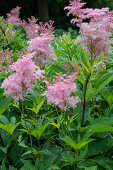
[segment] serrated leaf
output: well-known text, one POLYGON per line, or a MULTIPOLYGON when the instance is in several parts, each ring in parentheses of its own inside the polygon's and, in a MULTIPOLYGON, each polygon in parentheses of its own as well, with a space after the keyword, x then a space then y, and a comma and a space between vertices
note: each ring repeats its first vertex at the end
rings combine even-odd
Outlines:
POLYGON ((37 138, 39 137, 39 139, 42 135, 44 131, 47 127, 49 124, 50 123, 44 123, 46 124, 43 123, 39 125, 38 130, 33 130, 31 133, 31 135, 37 138))
POLYGON ((113 103, 113 94, 109 91, 105 89, 101 92, 101 94, 107 102, 109 104, 110 108, 113 103))
POLYGON ((113 160, 109 158, 102 156, 98 156, 94 158, 91 160, 97 163, 97 164, 103 167, 107 170, 112 170, 113 166, 113 160))
POLYGON ((103 125, 113 125, 113 117, 103 117, 101 118, 93 119, 89 119, 90 123, 90 125, 102 124, 103 125))
POLYGON ((105 125, 97 124, 90 127, 90 129, 94 132, 108 132, 113 131, 113 127, 111 126, 105 125))
POLYGON ((2 161, 1 170, 6 170, 5 161, 5 157, 2 161))
POLYGON ((3 114, 6 109, 12 104, 12 99, 10 98, 5 98, 1 100, 0 103, 0 114, 3 114))
POLYGON ((56 55, 58 55, 68 57, 68 54, 63 52, 64 51, 59 50, 61 51, 54 49, 56 50, 54 50, 56 55))
POLYGON ((66 45, 61 41, 57 38, 55 38, 56 42, 68 53, 68 50, 66 45))
POLYGON ((79 150, 90 142, 94 140, 92 139, 88 139, 90 140, 79 143, 74 142, 69 136, 64 136, 66 137, 62 138, 59 139, 63 141, 70 146, 75 150, 79 150))
POLYGON ((103 57, 103 53, 104 55, 103 51, 96 61, 97 63, 101 61, 103 57))
POLYGON ((89 60, 89 56, 87 54, 81 47, 78 47, 79 51, 79 54, 82 61, 87 68, 91 69, 91 65, 89 60))
POLYGON ((60 125, 63 121, 64 120, 60 121, 60 122, 56 124, 55 122, 48 123, 58 128, 59 130, 60 126, 60 125))
POLYGON ((0 123, 0 128, 6 131, 12 135, 13 135, 13 133, 16 128, 21 122, 16 123, 13 127, 12 123, 4 125, 0 123))
POLYGON ((34 108, 36 107, 30 108, 27 109, 34 111, 32 112, 35 112, 36 116, 37 115, 40 109, 44 103, 46 99, 46 98, 40 102, 37 106, 38 107, 34 108))
POLYGON ((9 122, 5 115, 0 115, 0 122, 2 122, 4 124, 8 124, 9 122))
POLYGON ((96 80, 95 79, 96 83, 94 83, 94 87, 91 87, 87 89, 86 98, 86 102, 87 102, 91 99, 103 89, 112 79, 113 81, 113 73, 111 72, 107 72, 109 73, 105 73, 103 77, 101 77, 96 80))

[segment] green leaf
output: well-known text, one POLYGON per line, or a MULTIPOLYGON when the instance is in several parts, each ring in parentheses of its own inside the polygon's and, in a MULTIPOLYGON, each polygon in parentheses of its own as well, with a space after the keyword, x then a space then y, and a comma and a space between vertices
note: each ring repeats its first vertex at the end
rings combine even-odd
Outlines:
POLYGON ((81 165, 77 166, 81 169, 88 170, 97 170, 97 166, 92 166, 86 167, 81 165))
POLYGON ((56 38, 55 39, 58 45, 59 44, 68 54, 68 50, 67 47, 63 42, 56 38))
POLYGON ((89 119, 91 126, 94 125, 98 124, 107 125, 113 125, 113 117, 103 117, 102 118, 92 119, 94 118, 90 119, 89 119))
POLYGON ((8 124, 9 122, 5 115, 0 115, 0 122, 2 122, 4 124, 8 124))
POLYGON ((91 69, 91 65, 89 59, 89 57, 85 51, 80 47, 78 47, 79 52, 80 56, 81 59, 84 64, 87 68, 89 68, 90 71, 91 69))
POLYGON ((68 57, 68 54, 67 53, 63 53, 65 52, 61 50, 60 51, 55 49, 56 50, 54 50, 56 55, 58 55, 68 57))
POLYGON ((107 102, 109 104, 110 108, 113 103, 113 94, 111 92, 104 88, 104 89, 101 93, 101 94, 107 102))
POLYGON ((33 130, 31 133, 31 135, 37 138, 39 137, 39 139, 42 135, 44 131, 47 127, 49 124, 50 123, 44 123, 46 124, 43 123, 39 125, 38 130, 33 130))
POLYGON ((2 170, 6 170, 5 161, 5 157, 2 162, 1 169, 2 170))
POLYGON ((58 128, 59 130, 60 126, 60 125, 63 121, 64 120, 60 121, 57 125, 55 122, 48 123, 58 128))
POLYGON ((13 127, 12 123, 4 125, 0 123, 0 128, 6 131, 12 135, 13 135, 13 133, 16 128, 21 122, 16 123, 13 127))
POLYGON ((97 63, 101 61, 103 57, 103 51, 96 61, 97 63))
POLYGON ((32 161, 28 160, 22 160, 23 164, 24 164, 22 168, 19 170, 37 170, 37 166, 36 168, 32 163, 32 161))
POLYGON ((1 147, 0 145, 0 150, 6 154, 7 152, 7 147, 1 147))
POLYGON ((87 89, 86 98, 86 102, 87 102, 91 99, 103 89, 112 79, 113 81, 113 72, 112 71, 108 71, 110 72, 106 73, 101 77, 99 77, 96 81, 95 79, 94 86, 95 87, 91 87, 87 89))
POLYGON ((107 170, 112 170, 113 168, 113 160, 103 156, 98 156, 94 158, 91 160, 97 163, 97 164, 103 167, 107 170))
POLYGON ((87 159, 88 157, 92 157, 93 156, 94 158, 94 155, 104 155, 107 150, 110 149, 108 150, 112 149, 113 145, 113 141, 112 137, 108 136, 106 136, 106 137, 98 139, 90 143, 89 143, 88 147, 88 151, 86 155, 87 159))
POLYGON ((90 127, 90 129, 94 132, 108 132, 113 131, 113 127, 111 126, 105 125, 97 124, 90 127))
POLYGON ((37 115, 40 109, 44 103, 46 99, 46 98, 40 102, 37 106, 38 107, 34 108, 36 107, 30 108, 27 109, 31 110, 37 114, 35 115, 37 115))
POLYGON ((10 98, 5 98, 1 100, 0 103, 0 114, 3 114, 6 109, 12 104, 12 99, 10 98))
POLYGON ((79 150, 90 142, 94 140, 92 139, 87 140, 89 141, 80 142, 82 143, 77 143, 72 140, 73 139, 68 136, 63 137, 65 138, 60 138, 60 140, 64 141, 67 145, 71 146, 74 150, 79 150))
POLYGON ((88 72, 86 73, 90 73, 90 70, 87 68, 89 67, 87 67, 82 63, 81 62, 82 67, 86 69, 85 70, 88 72))
POLYGON ((17 169, 10 165, 9 166, 9 170, 17 170, 17 169))
POLYGON ((78 74, 77 79, 78 81, 82 83, 82 85, 85 85, 85 81, 82 76, 79 76, 78 74))

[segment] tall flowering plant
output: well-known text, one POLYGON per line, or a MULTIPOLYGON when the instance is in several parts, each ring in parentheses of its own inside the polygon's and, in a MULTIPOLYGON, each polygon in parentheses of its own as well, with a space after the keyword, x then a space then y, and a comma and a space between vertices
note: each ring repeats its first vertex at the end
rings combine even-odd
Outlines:
POLYGON ((69 11, 68 15, 72 14, 73 15, 73 19, 71 21, 72 23, 76 23, 77 25, 80 29, 80 34, 75 41, 76 49, 76 59, 77 61, 81 60, 82 62, 81 64, 84 69, 80 75, 78 76, 78 80, 82 83, 83 87, 83 95, 82 99, 83 111, 81 121, 81 127, 83 127, 84 123, 85 114, 86 110, 86 106, 90 99, 91 99, 101 91, 112 79, 112 71, 108 70, 107 72, 105 65, 105 64, 102 60, 102 59, 106 59, 111 52, 112 44, 113 43, 111 38, 113 30, 113 14, 112 10, 110 13, 109 8, 95 9, 89 8, 85 8, 86 3, 81 1, 82 0, 71 0, 69 6, 66 6, 64 9, 69 11), (108 80, 107 78, 105 83, 105 79, 104 79, 108 74, 109 75, 108 80), (101 68, 99 70, 98 67, 100 64, 101 68))
POLYGON ((112 36, 113 24, 113 12, 111 12, 110 13, 109 8, 95 9, 91 9, 83 8, 86 3, 82 3, 81 0, 72 0, 74 1, 70 1, 70 5, 64 8, 69 10, 68 15, 71 14, 75 17, 72 20, 73 23, 78 23, 76 24, 80 27, 80 31, 81 35, 76 38, 78 39, 74 42, 77 44, 79 43, 82 44, 83 49, 86 50, 86 51, 91 58, 92 61, 94 57, 95 58, 98 58, 101 53, 104 52, 104 56, 106 57, 110 52, 112 41, 110 38, 111 34, 112 36), (89 18, 89 22, 85 22, 84 20, 89 18))
MULTIPOLYGON (((112 126, 113 122, 112 109, 113 100, 112 87, 109 83, 113 78, 113 72, 112 65, 108 68, 102 58, 109 54, 112 42, 110 38, 112 31, 112 12, 110 12, 108 8, 96 9, 90 9, 84 8, 86 3, 82 3, 81 0, 73 0, 68 7, 64 8, 69 10, 69 14, 73 14, 74 19, 71 21, 74 23, 76 22, 80 29, 81 35, 74 39, 71 38, 71 32, 67 35, 63 35, 60 41, 57 37, 53 42, 54 36, 54 31, 53 22, 49 20, 49 23, 37 23, 37 19, 33 17, 29 18, 28 22, 19 20, 19 7, 12 10, 9 16, 9 25, 7 30, 7 24, 0 22, 0 34, 4 36, 0 39, 2 44, 0 54, 0 80, 1 84, 0 95, 0 168, 5 169, 5 165, 9 169, 24 169, 26 168, 42 170, 49 169, 70 169, 68 170, 77 169, 81 170, 92 169, 113 169, 112 150, 112 145, 113 141, 112 136, 113 127, 112 126), (19 25, 21 24, 25 30, 27 37, 24 41, 21 35, 15 36, 16 40, 21 47, 18 52, 18 48, 13 41, 8 42, 9 32, 12 31, 16 32, 15 27, 19 25), (48 63, 46 62, 56 56, 59 56, 53 64, 48 63), (54 43, 55 48, 55 55, 54 53, 54 49, 51 44, 54 43), (40 69, 39 65, 43 66, 44 71, 40 69), (106 117, 102 117, 104 113, 106 117), (88 23, 84 20, 87 19, 88 23), (110 86, 104 87, 109 84, 110 86), (100 103, 103 102, 104 106, 100 103)), ((1 17, 0 20, 4 21, 1 17)))

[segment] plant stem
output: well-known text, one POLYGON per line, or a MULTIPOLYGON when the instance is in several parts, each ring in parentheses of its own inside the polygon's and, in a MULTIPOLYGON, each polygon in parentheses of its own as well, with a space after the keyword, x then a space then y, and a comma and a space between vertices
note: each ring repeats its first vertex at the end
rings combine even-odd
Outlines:
POLYGON ((78 151, 75 151, 75 156, 76 158, 74 168, 76 170, 77 166, 77 163, 78 151))
POLYGON ((85 86, 84 97, 83 108, 82 119, 81 123, 81 127, 83 127, 84 119, 85 114, 86 102, 86 95, 87 87, 89 80, 89 79, 91 75, 91 72, 86 80, 85 86))
POLYGON ((38 141, 39 153, 39 160, 40 158, 40 139, 39 137, 38 141))
POLYGON ((70 113, 69 120, 68 131, 70 129, 71 119, 71 110, 70 108, 70 113))
POLYGON ((10 48, 10 46, 6 37, 5 31, 3 29, 1 25, 0 24, 0 28, 5 38, 7 45, 8 48, 10 48))
POLYGON ((29 134, 29 128, 28 130, 27 124, 25 118, 24 110, 23 101, 21 101, 21 106, 22 112, 21 112, 24 120, 25 122, 25 126, 29 134))
POLYGON ((33 158, 34 164, 35 162, 35 156, 33 152, 32 140, 31 135, 29 131, 29 127, 28 129, 26 121, 24 111, 23 101, 21 101, 21 103, 22 115, 25 122, 25 126, 28 132, 28 135, 30 142, 31 147, 30 145, 31 153, 31 154, 33 158))

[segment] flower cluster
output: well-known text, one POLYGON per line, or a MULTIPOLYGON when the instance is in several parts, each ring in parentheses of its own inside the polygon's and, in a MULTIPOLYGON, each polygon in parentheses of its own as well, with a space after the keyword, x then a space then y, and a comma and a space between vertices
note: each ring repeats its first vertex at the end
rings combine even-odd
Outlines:
POLYGON ((32 60, 33 54, 26 54, 28 55, 24 55, 22 59, 18 59, 16 63, 13 63, 10 67, 14 72, 14 73, 4 80, 2 84, 1 88, 5 88, 4 89, 6 96, 12 96, 15 101, 15 102, 19 100, 23 100, 26 93, 26 89, 31 90, 32 90, 33 86, 36 82, 38 80, 42 77, 43 77, 42 73, 45 73, 38 68, 40 67, 38 67, 34 64, 32 60))
POLYGON ((75 22, 77 22, 77 24, 80 28, 80 31, 81 35, 79 36, 78 37, 76 42, 74 43, 78 44, 78 43, 82 44, 82 46, 86 51, 90 57, 90 58, 92 57, 97 58, 103 51, 105 56, 110 53, 111 43, 113 43, 110 39, 111 33, 113 29, 113 12, 111 12, 110 13, 109 8, 95 9, 90 9, 92 8, 87 9, 82 7, 87 3, 81 3, 81 0, 72 0, 74 1, 70 1, 70 5, 64 8, 69 10, 68 15, 71 14, 75 17, 72 21, 75 22), (88 23, 84 22, 84 19, 89 19, 89 21, 88 23))
POLYGON ((29 45, 27 50, 29 51, 27 52, 35 52, 35 54, 33 58, 33 60, 37 66, 38 65, 41 64, 42 66, 46 64, 51 63, 51 59, 54 59, 55 57, 54 51, 52 46, 51 45, 52 41, 54 37, 53 32, 54 34, 54 29, 53 24, 54 22, 50 20, 48 24, 46 21, 44 25, 42 22, 39 22, 39 24, 37 24, 38 19, 35 19, 32 15, 31 20, 29 17, 28 20, 30 22, 22 21, 21 23, 26 32, 27 36, 27 37, 31 39, 28 43, 29 45))
MULTIPOLYGON (((7 18, 6 20, 8 24, 10 23, 14 23, 14 26, 18 26, 20 23, 22 27, 23 27, 25 31, 27 36, 30 40, 28 43, 29 43, 29 47, 27 48, 27 52, 30 53, 35 52, 35 54, 33 58, 33 62, 34 61, 36 65, 40 65, 43 66, 52 62, 52 59, 55 59, 55 56, 54 51, 52 45, 51 46, 54 37, 53 32, 54 34, 54 29, 53 24, 54 22, 50 20, 49 22, 45 22, 44 24, 41 22, 40 22, 37 24, 38 19, 34 18, 36 17, 31 16, 31 18, 28 18, 28 22, 24 21, 26 20, 21 21, 19 17, 19 13, 20 7, 17 6, 16 8, 12 9, 10 13, 7 14, 7 18)), ((13 32, 11 29, 10 33, 12 34, 13 32)))
POLYGON ((71 0, 69 6, 67 6, 64 8, 65 10, 68 9, 69 11, 67 15, 73 14, 72 15, 75 17, 70 21, 74 23, 76 22, 80 24, 84 18, 85 19, 89 17, 86 15, 90 13, 88 12, 90 12, 94 9, 85 8, 84 10, 83 8, 86 3, 84 1, 82 4, 81 0, 75 0, 73 1, 71 0))
POLYGON ((89 23, 81 23, 81 25, 80 29, 81 35, 78 36, 76 42, 75 40, 75 44, 80 44, 78 43, 82 44, 83 49, 86 51, 90 58, 92 57, 94 58, 98 58, 99 55, 103 52, 104 52, 104 57, 106 57, 110 52, 112 40, 109 39, 110 33, 104 29, 103 30, 102 32, 103 23, 99 22, 95 25, 95 23, 91 22, 89 23))
POLYGON ((33 52, 35 52, 35 54, 33 58, 33 60, 37 66, 40 62, 43 66, 44 65, 50 61, 52 58, 53 60, 55 56, 53 47, 49 44, 51 44, 51 38, 47 35, 48 36, 44 35, 42 36, 40 36, 36 37, 30 41, 29 40, 29 44, 28 51, 33 52))
POLYGON ((39 25, 37 23, 38 19, 34 18, 36 17, 31 16, 31 18, 28 18, 28 22, 27 23, 24 19, 21 23, 21 24, 24 29, 26 33, 28 38, 32 39, 38 36, 39 25))
POLYGON ((56 80, 55 80, 50 84, 46 79, 45 82, 47 86, 47 91, 42 95, 45 96, 46 96, 48 100, 48 102, 52 103, 53 105, 58 106, 61 110, 65 110, 67 109, 76 107, 76 103, 77 104, 79 100, 78 101, 78 97, 74 97, 72 94, 74 91, 75 93, 77 89, 76 88, 76 84, 74 82, 75 78, 76 80, 77 74, 75 74, 75 73, 68 76, 64 74, 65 75, 61 75, 61 73, 57 73, 56 80))
POLYGON ((19 10, 20 12, 21 7, 17 6, 17 7, 11 10, 10 13, 7 14, 6 22, 9 24, 12 23, 14 23, 14 26, 16 26, 20 25, 21 21, 19 17, 19 12, 20 14, 19 10))
POLYGON ((52 40, 54 38, 53 33, 54 33, 54 29, 53 25, 54 21, 50 20, 48 24, 48 22, 45 22, 44 24, 41 22, 39 22, 39 30, 41 34, 42 35, 46 35, 47 37, 47 34, 49 38, 50 36, 52 40))

